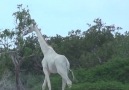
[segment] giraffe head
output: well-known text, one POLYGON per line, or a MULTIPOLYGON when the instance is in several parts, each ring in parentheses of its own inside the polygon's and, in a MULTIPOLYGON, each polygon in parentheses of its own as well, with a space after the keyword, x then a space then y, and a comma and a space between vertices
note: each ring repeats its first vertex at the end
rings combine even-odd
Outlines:
POLYGON ((26 35, 34 31, 36 30, 34 29, 38 29, 37 25, 31 24, 30 26, 23 30, 23 35, 26 35))

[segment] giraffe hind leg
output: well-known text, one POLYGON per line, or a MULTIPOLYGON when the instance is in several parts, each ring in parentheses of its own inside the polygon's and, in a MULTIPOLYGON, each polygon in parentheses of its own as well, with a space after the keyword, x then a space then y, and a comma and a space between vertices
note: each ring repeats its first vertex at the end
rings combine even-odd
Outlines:
MULTIPOLYGON (((58 73, 62 78, 64 80, 64 82, 66 82, 69 88, 72 86, 72 83, 71 80, 69 79, 67 70, 65 70, 63 67, 59 67, 59 68, 57 68, 57 71, 58 73)), ((63 83, 62 84, 63 84, 63 83)), ((63 86, 63 85, 62 86, 63 86)))

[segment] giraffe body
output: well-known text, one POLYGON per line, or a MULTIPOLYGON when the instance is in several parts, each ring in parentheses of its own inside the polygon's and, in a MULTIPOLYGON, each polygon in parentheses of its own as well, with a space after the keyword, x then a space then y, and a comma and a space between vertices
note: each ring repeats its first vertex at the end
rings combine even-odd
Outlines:
MULTIPOLYGON (((43 71, 45 75, 45 77, 44 82, 42 86, 42 90, 45 90, 47 84, 49 89, 50 90, 51 90, 51 85, 49 75, 52 73, 58 73, 62 78, 62 90, 65 90, 66 84, 70 87, 72 86, 72 83, 68 76, 69 69, 71 72, 70 67, 70 65, 68 59, 63 55, 57 54, 51 46, 47 45, 47 44, 42 35, 40 31, 36 25, 31 25, 28 30, 24 32, 25 35, 33 31, 35 31, 37 35, 40 46, 42 51, 44 55, 44 57, 42 61, 43 71)), ((74 76, 73 77, 74 79, 74 76)))

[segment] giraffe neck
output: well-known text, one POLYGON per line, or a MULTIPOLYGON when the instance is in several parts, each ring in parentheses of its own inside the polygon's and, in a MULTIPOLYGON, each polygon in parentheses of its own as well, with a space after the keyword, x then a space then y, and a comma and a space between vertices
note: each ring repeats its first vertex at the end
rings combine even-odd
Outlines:
POLYGON ((37 28, 35 31, 37 35, 40 46, 43 53, 44 54, 46 54, 47 50, 48 52, 49 47, 43 37, 41 33, 37 28))

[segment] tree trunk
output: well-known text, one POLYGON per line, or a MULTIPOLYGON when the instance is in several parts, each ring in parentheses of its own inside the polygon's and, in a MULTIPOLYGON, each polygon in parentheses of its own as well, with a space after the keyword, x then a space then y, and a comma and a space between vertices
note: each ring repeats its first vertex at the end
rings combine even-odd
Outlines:
POLYGON ((21 87, 22 89, 21 85, 20 74, 20 69, 19 65, 16 65, 15 68, 15 73, 16 85, 17 90, 22 90, 21 87))
POLYGON ((22 84, 20 77, 20 72, 21 60, 19 60, 20 58, 19 59, 17 54, 11 54, 11 58, 15 67, 15 72, 16 86, 16 90, 25 90, 25 89, 22 84))

